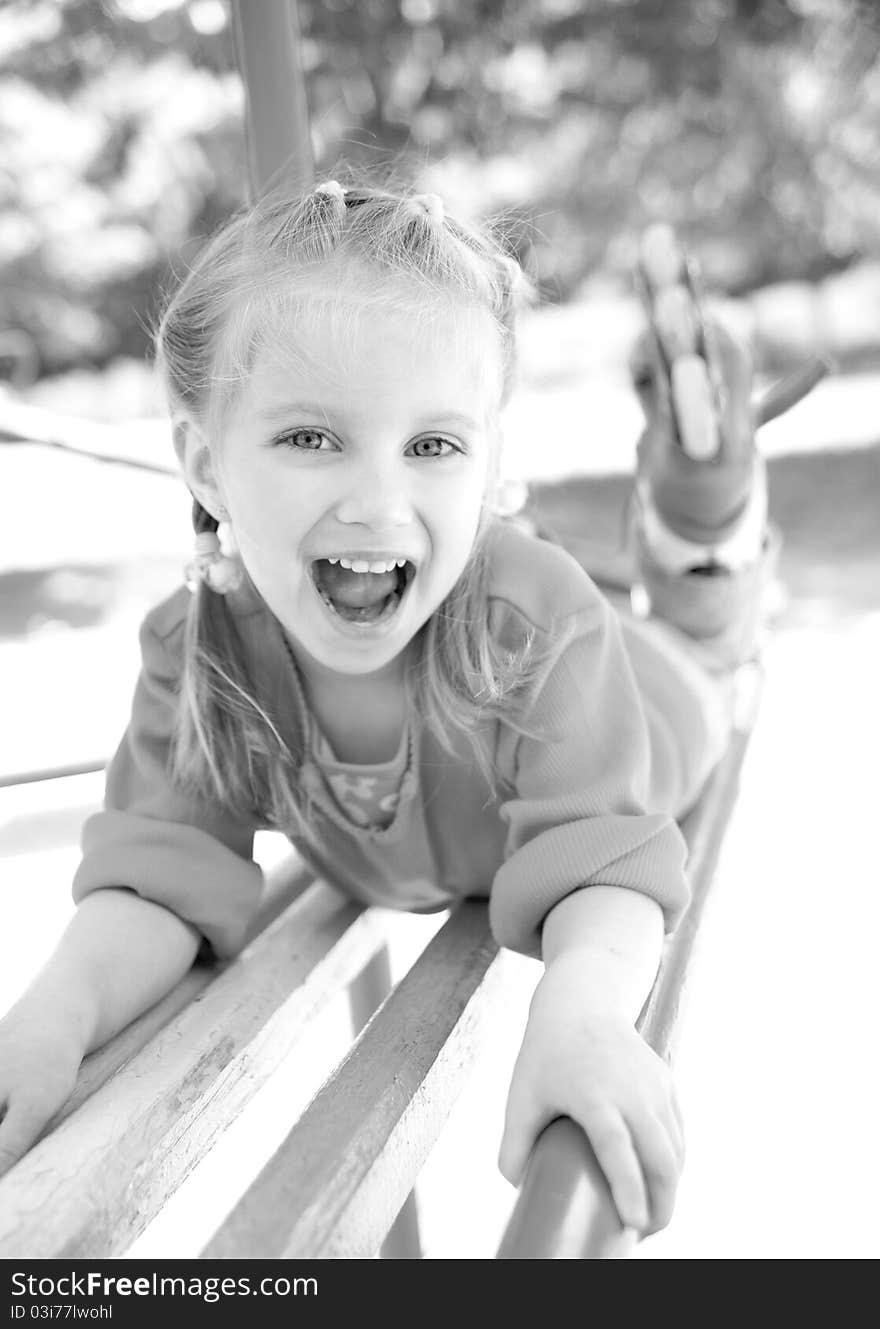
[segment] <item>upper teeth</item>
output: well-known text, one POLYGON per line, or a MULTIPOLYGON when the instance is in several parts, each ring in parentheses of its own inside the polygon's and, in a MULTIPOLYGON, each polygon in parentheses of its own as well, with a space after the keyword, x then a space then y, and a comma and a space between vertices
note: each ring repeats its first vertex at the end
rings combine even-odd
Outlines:
POLYGON ((357 573, 384 573, 392 571, 396 567, 404 567, 407 561, 403 558, 397 559, 369 561, 361 559, 354 560, 344 557, 330 557, 327 561, 332 564, 338 564, 357 573))

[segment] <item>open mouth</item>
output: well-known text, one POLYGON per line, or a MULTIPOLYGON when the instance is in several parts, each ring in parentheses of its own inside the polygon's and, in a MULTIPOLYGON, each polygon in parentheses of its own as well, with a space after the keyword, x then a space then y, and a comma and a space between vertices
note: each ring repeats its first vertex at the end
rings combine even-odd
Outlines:
POLYGON ((415 566, 408 561, 398 560, 396 565, 384 571, 356 571, 352 568, 343 566, 339 560, 317 559, 311 565, 310 570, 313 582, 320 597, 331 612, 348 623, 371 625, 386 621, 394 615, 416 574, 415 566))

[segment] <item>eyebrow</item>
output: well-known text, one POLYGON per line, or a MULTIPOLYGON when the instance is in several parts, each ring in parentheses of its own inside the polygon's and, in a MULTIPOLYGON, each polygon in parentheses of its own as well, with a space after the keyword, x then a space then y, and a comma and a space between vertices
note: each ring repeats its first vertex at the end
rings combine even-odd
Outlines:
MULTIPOLYGON (((329 423, 332 412, 327 409, 326 405, 307 401, 294 401, 274 404, 261 410, 260 414, 266 421, 272 421, 298 414, 309 415, 329 423)), ((419 428, 438 427, 440 423, 476 430, 480 427, 478 421, 468 414, 457 411, 448 411, 441 408, 433 412, 425 412, 414 427, 419 428)), ((336 414, 344 421, 345 413, 337 410, 336 414)))

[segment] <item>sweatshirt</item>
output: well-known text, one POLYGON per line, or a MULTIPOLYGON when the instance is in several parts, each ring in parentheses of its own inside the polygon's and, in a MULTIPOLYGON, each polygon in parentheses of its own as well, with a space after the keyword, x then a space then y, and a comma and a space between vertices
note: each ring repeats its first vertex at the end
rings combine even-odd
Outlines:
MULTIPOLYGON (((480 771, 467 736, 456 738, 450 754, 417 715, 409 714, 408 757, 393 818, 383 829, 358 825, 343 814, 315 752, 306 698, 279 623, 249 581, 226 598, 250 667, 254 690, 292 751, 302 753, 300 780, 308 816, 284 830, 303 859, 322 878, 357 901, 419 912, 442 910, 467 897, 488 897, 491 927, 499 945, 540 957, 542 924, 549 911, 570 892, 600 883, 643 892, 658 901, 670 932, 687 905, 686 846, 675 820, 696 792, 694 764, 661 711, 649 705, 636 680, 619 619, 579 564, 559 547, 502 522, 490 538, 488 614, 492 634, 514 647, 532 632, 538 649, 553 649, 557 656, 516 716, 489 718, 478 735, 498 774, 495 796, 480 771)), ((123 887, 166 907, 198 929, 219 958, 238 952, 260 899, 264 879, 252 856, 254 833, 266 823, 175 788, 168 771, 183 664, 184 629, 190 592, 183 586, 146 615, 140 634, 142 661, 129 724, 107 772, 105 805, 83 825, 81 861, 72 888, 77 903, 101 887, 123 887)))

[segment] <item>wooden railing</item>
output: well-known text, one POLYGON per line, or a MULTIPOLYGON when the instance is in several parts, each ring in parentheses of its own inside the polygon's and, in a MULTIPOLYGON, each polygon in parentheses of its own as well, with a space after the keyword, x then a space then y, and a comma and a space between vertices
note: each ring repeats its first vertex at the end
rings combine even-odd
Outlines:
MULTIPOLYGON (((84 1063, 74 1094, 29 1154, 0 1181, 0 1258, 105 1258, 122 1256, 260 1089, 292 1055, 315 1017, 340 991, 348 990, 356 1024, 367 1023, 341 1062, 205 1246, 203 1258, 362 1257, 377 1253, 418 1258, 417 1224, 408 1197, 486 1038, 505 1016, 504 961, 492 938, 484 902, 464 902, 449 917, 402 980, 391 990, 381 913, 352 903, 290 862, 270 874, 261 911, 244 952, 223 966, 196 965, 169 995, 84 1063)), ((550 1124, 537 1143, 498 1254, 500 1258, 606 1258, 627 1255, 636 1236, 620 1226, 608 1189, 585 1136, 570 1120, 550 1124)), ((693 902, 668 947, 639 1028, 660 1055, 670 1056, 688 973, 723 833, 733 804, 749 730, 740 730, 683 828, 689 843, 693 902)))

